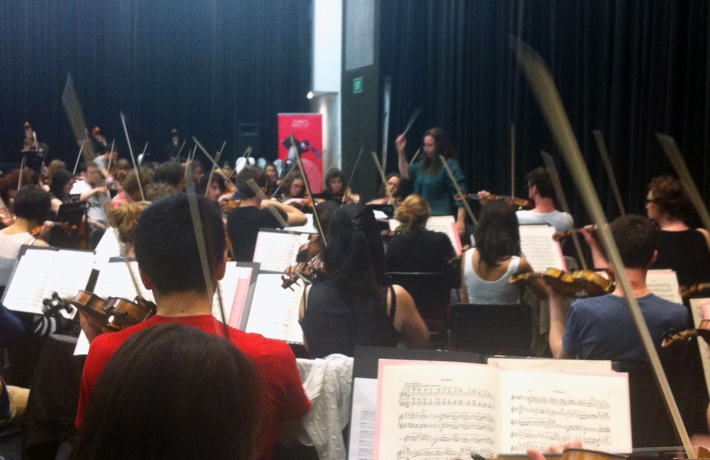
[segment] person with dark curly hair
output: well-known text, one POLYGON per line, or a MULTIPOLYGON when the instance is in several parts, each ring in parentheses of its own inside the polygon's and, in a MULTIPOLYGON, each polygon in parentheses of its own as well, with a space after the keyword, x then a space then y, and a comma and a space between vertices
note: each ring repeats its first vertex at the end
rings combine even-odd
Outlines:
POLYGON ((690 228, 687 222, 693 211, 689 197, 682 183, 677 179, 667 176, 661 176, 651 180, 646 202, 647 217, 657 224, 658 239, 657 244, 658 257, 651 268, 658 269, 668 268, 675 271, 680 285, 685 286, 701 283, 710 282, 710 235, 705 228, 690 228))

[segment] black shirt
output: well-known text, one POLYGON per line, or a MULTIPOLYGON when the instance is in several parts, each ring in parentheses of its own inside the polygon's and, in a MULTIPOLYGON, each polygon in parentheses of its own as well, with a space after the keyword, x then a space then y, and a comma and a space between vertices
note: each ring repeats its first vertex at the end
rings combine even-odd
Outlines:
MULTIPOLYGON (((259 229, 262 228, 272 228, 279 229, 283 227, 268 209, 260 209, 254 206, 238 207, 230 213, 227 220, 227 231, 232 244, 233 256, 235 261, 252 262, 259 229)), ((286 221, 287 219, 287 214, 281 210, 277 210, 286 221)))
POLYGON ((387 246, 386 267, 386 272, 414 272, 447 273, 449 268, 448 261, 456 255, 449 239, 444 233, 425 230, 418 230, 413 232, 401 233, 394 236, 387 246))

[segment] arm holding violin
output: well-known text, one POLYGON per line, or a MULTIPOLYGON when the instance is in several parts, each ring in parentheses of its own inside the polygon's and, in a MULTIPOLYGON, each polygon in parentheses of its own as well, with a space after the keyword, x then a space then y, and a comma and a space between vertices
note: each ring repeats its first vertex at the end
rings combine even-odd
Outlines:
POLYGON ((82 202, 87 200, 93 196, 99 194, 108 194, 108 190, 107 186, 99 186, 101 187, 96 187, 89 190, 81 194, 78 201, 82 201, 82 202))
POLYGON ((594 268, 597 269, 604 269, 610 266, 608 261, 604 253, 601 243, 596 234, 594 225, 587 225, 579 231, 583 236, 591 250, 594 268))
POLYGON ((561 359, 571 358, 565 351, 563 343, 566 327, 566 323, 569 309, 564 295, 558 293, 552 289, 548 288, 550 317, 549 345, 554 358, 561 359))
MULTIPOLYGON (((394 320, 394 327, 401 335, 408 348, 423 348, 427 346, 429 342, 429 332, 427 327, 417 309, 415 302, 409 293, 402 287, 398 285, 393 286, 396 302, 396 310, 394 320)), ((392 302, 391 293, 388 289, 388 314, 392 302)))
MULTIPOLYGON (((531 291, 537 295, 542 295, 543 292, 547 291, 547 286, 541 277, 535 276, 530 278, 530 283, 536 286, 531 286, 531 291)), ((532 267, 527 260, 521 256, 519 264, 519 269, 517 274, 529 273, 533 273, 534 271, 532 267)))
POLYGON ((268 207, 274 207, 280 211, 286 212, 286 219, 287 223, 291 226, 298 226, 303 225, 308 221, 304 213, 295 207, 289 205, 285 203, 280 203, 274 200, 262 200, 261 205, 261 209, 264 209, 268 207))

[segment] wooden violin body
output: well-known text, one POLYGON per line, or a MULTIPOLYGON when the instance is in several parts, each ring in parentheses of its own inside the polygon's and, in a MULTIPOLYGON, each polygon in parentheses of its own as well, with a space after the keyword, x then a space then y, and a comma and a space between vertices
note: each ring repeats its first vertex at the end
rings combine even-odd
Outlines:
MULTIPOLYGON (((501 200, 506 202, 506 203, 526 209, 532 209, 535 207, 535 203, 531 200, 521 198, 504 196, 497 195, 493 194, 489 194, 486 200, 501 200)), ((456 201, 469 200, 479 200, 478 196, 474 194, 458 194, 454 197, 456 201)))
POLYGON ((710 320, 706 319, 703 319, 697 329, 691 329, 679 332, 675 330, 671 330, 665 334, 662 343, 662 347, 666 347, 679 342, 684 342, 689 340, 694 337, 700 337, 704 339, 706 343, 710 344, 710 320))
POLYGON ((308 243, 303 244, 299 249, 296 260, 297 264, 287 268, 282 276, 282 288, 286 289, 297 282, 299 278, 304 279, 308 282, 313 282, 316 277, 323 272, 323 263, 320 257, 323 247, 321 240, 318 235, 310 235, 308 243))
POLYGON ((700 283, 695 285, 685 286, 679 286, 679 292, 681 297, 698 296, 706 294, 710 294, 710 283, 700 283))
POLYGON ((529 272, 511 276, 509 282, 513 284, 522 284, 529 285, 537 297, 544 299, 548 297, 546 292, 532 281, 536 279, 542 279, 545 284, 555 291, 567 297, 593 297, 607 294, 613 291, 614 287, 614 282, 588 270, 582 270, 569 273, 563 271, 555 268, 549 268, 542 274, 529 272))
POLYGON ((81 290, 72 298, 60 299, 56 293, 52 295, 53 300, 59 301, 61 305, 71 305, 77 308, 81 312, 89 316, 108 329, 116 331, 138 324, 144 321, 155 314, 156 310, 155 304, 137 296, 134 302, 121 298, 109 298, 105 300, 95 294, 81 290))

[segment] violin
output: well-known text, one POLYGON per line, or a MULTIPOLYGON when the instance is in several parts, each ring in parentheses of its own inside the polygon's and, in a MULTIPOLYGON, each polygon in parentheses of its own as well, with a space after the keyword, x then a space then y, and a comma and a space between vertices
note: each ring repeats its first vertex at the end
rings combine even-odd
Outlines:
MULTIPOLYGON (((535 203, 531 200, 521 198, 504 196, 492 194, 488 194, 487 200, 500 200, 504 201, 509 204, 520 207, 520 208, 531 209, 535 208, 535 203)), ((480 200, 477 194, 458 194, 454 196, 456 201, 471 200, 480 200)))
POLYGON ((540 279, 553 290, 567 297, 593 297, 611 293, 614 289, 614 282, 598 274, 588 270, 580 270, 570 273, 554 268, 547 268, 543 274, 528 272, 514 275, 509 278, 509 283, 514 284, 518 284, 529 285, 536 296, 542 299, 547 299, 548 295, 539 285, 532 281, 540 279))
MULTIPOLYGON (((560 233, 554 233, 552 237, 554 241, 559 241, 566 237, 571 236, 576 233, 580 233, 583 228, 573 228, 560 233)), ((596 226, 593 226, 593 229, 596 230, 596 226)))
POLYGON ((356 194, 353 193, 350 187, 347 187, 343 195, 342 200, 342 204, 346 204, 359 203, 360 201, 360 195, 356 194))
POLYGON ((701 294, 707 294, 710 290, 710 283, 700 283, 696 284, 687 286, 679 286, 679 292, 682 297, 688 297, 692 295, 701 294))
POLYGON ((706 319, 703 319, 697 328, 683 331, 679 331, 672 329, 664 335, 662 342, 662 347, 667 347, 675 343, 687 341, 694 337, 700 337, 704 339, 706 343, 710 344, 710 320, 706 319))
POLYGON ((81 312, 91 317, 101 325, 113 331, 117 331, 141 323, 155 314, 157 306, 152 302, 146 300, 141 297, 136 297, 133 302, 123 298, 111 297, 104 299, 90 292, 81 290, 73 297, 62 298, 55 292, 50 299, 45 299, 45 305, 55 305, 63 309, 70 305, 75 307, 81 312))
POLYGON ((320 258, 320 254, 324 248, 319 235, 310 235, 308 242, 302 245, 299 249, 296 259, 297 264, 287 268, 282 276, 282 288, 286 289, 297 282, 299 278, 303 278, 308 282, 312 283, 318 275, 323 272, 323 263, 320 258))

